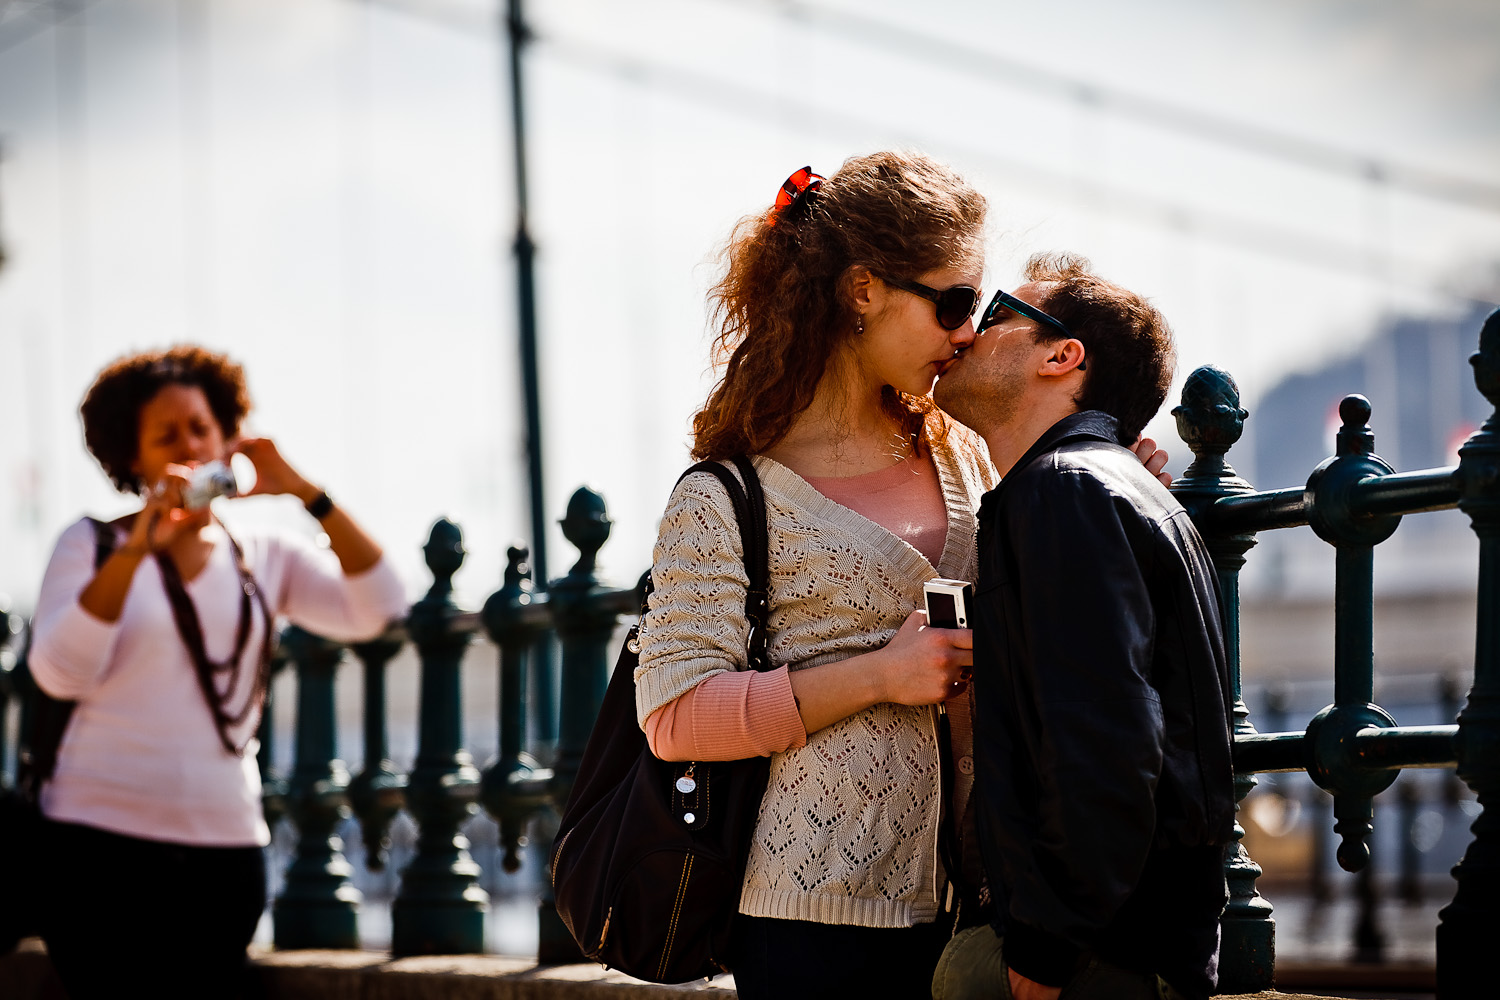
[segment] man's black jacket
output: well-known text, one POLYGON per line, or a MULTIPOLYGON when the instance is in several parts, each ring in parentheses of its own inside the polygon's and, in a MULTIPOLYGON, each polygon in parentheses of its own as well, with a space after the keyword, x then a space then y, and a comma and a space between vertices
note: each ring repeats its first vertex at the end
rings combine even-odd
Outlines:
POLYGON ((982 502, 979 514, 979 575, 974 602, 977 794, 980 841, 997 908, 996 927, 1005 937, 1007 960, 1018 973, 1051 986, 1065 982, 1085 949, 1129 968, 1158 973, 1187 997, 1208 997, 1216 983, 1219 916, 1226 899, 1222 860, 1233 824, 1229 680, 1215 574, 1201 539, 1183 508, 1117 439, 1117 421, 1098 410, 1071 415, 1050 428, 982 502))

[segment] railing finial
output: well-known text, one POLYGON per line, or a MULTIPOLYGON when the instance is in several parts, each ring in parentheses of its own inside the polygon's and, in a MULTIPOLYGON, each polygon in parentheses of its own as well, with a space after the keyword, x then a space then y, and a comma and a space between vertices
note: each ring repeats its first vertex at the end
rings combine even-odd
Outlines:
POLYGON ((503 577, 503 590, 508 593, 530 592, 533 588, 531 567, 529 561, 529 548, 522 542, 514 542, 507 548, 507 563, 503 577))
POLYGON ((1475 370, 1475 382, 1478 389, 1492 405, 1500 409, 1500 309, 1496 309, 1486 319, 1481 329, 1478 351, 1468 359, 1475 370))
POLYGON ((580 551, 580 559, 570 572, 570 576, 591 577, 595 571, 597 554, 609 537, 613 521, 607 515, 605 501, 601 494, 586 486, 577 489, 569 501, 565 517, 560 522, 565 538, 580 551))
POLYGON ((433 525, 427 542, 423 548, 425 562, 434 577, 434 582, 426 597, 430 600, 440 602, 452 592, 452 578, 462 566, 466 555, 462 542, 462 532, 458 525, 446 518, 441 518, 433 525))
POLYGON ((1374 435, 1368 424, 1373 411, 1370 401, 1363 394, 1354 393, 1345 396, 1338 406, 1342 425, 1336 437, 1336 455, 1341 457, 1348 455, 1372 455, 1374 448, 1374 435))
POLYGON ((1176 418, 1179 435, 1194 453, 1196 460, 1183 477, 1190 479, 1202 477, 1221 478, 1217 473, 1226 468, 1223 456, 1240 439, 1248 412, 1240 404, 1240 395, 1236 382, 1228 372, 1211 365, 1198 367, 1188 378, 1182 390, 1182 402, 1171 411, 1176 418))

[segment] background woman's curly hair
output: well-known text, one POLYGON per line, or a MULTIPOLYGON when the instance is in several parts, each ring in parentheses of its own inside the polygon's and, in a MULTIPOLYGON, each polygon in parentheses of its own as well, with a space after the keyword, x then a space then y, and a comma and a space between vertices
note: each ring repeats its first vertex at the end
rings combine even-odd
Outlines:
POLYGON ((140 413, 144 405, 168 384, 183 384, 201 388, 225 438, 234 437, 251 406, 243 368, 225 356, 194 345, 182 345, 161 351, 145 352, 117 359, 99 373, 80 406, 86 446, 119 490, 139 494, 144 484, 133 468, 138 453, 140 413))
MULTIPOLYGON (((772 222, 765 213, 747 217, 738 223, 722 253, 725 274, 711 291, 715 360, 724 363, 721 378, 693 422, 695 460, 711 460, 761 452, 783 438, 796 416, 811 404, 817 386, 841 345, 856 334, 858 318, 852 298, 851 268, 861 264, 876 276, 909 279, 938 268, 961 263, 980 250, 987 201, 948 167, 917 153, 881 152, 847 159, 840 170, 772 222)), ((930 397, 917 397, 886 387, 883 402, 905 440, 916 446, 943 432, 930 397)))

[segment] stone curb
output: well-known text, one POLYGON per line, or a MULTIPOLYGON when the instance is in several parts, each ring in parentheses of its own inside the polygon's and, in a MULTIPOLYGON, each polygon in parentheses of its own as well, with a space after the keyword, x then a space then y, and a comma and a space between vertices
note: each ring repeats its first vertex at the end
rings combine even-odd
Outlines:
MULTIPOLYGON (((680 985, 651 985, 593 964, 537 966, 532 959, 485 956, 457 956, 393 959, 383 953, 335 951, 264 952, 253 957, 264 984, 267 1000, 430 1000, 633 1000, 679 1000, 687 994, 703 995, 706 1000, 734 1000, 733 977, 719 977, 711 981, 680 985)), ((1221 997, 1217 1000, 1327 1000, 1316 995, 1271 992, 1221 997)))
MULTIPOLYGON (((708 1000, 735 1000, 733 980, 725 975, 712 981, 680 985, 650 985, 593 964, 539 966, 531 959, 476 955, 392 958, 384 952, 310 951, 252 952, 252 961, 267 1000, 571 1000, 681 1000, 690 993, 708 1000)), ((64 1000, 41 943, 31 939, 11 955, 0 957, 0 996, 8 1000, 64 1000)), ((1327 1000, 1316 995, 1270 992, 1221 998, 1217 1000, 1327 1000)))
POLYGON ((596 997, 617 1000, 678 1000, 688 994, 704 995, 711 1000, 733 1000, 735 994, 731 977, 683 985, 650 985, 593 964, 538 966, 533 959, 474 955, 414 957, 395 959, 384 953, 336 951, 265 952, 253 956, 266 997, 281 1000, 428 1000, 589 1000, 596 997))

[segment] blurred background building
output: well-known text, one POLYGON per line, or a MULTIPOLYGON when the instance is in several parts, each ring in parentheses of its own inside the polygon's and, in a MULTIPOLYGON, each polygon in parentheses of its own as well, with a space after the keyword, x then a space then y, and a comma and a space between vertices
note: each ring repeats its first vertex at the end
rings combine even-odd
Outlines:
MULTIPOLYGON (((1321 427, 1338 394, 1359 389, 1376 400, 1376 433, 1394 425, 1393 380, 1409 355, 1431 360, 1432 380, 1402 396, 1439 443, 1478 411, 1464 362, 1477 312, 1500 295, 1500 10, 1486 0, 1194 4, 1183 0, 1030 4, 950 0, 917 6, 888 0, 553 0, 525 5, 535 39, 525 60, 532 231, 538 243, 540 361, 549 522, 578 482, 602 489, 619 524, 606 564, 622 580, 646 565, 656 514, 686 455, 687 421, 708 384, 704 300, 718 246, 739 216, 765 210, 782 178, 805 162, 828 174, 850 153, 912 145, 952 162, 992 198, 988 286, 1012 285, 1030 252, 1061 247, 1088 253, 1102 272, 1155 297, 1181 338, 1180 376, 1208 360, 1236 374, 1254 416, 1234 461, 1260 487, 1303 477, 1324 444, 1288 406, 1295 396, 1321 427)), ((504 0, 0 0, 0 242, 0 588, 24 609, 58 530, 85 508, 104 515, 123 508, 82 449, 75 408, 94 371, 125 351, 190 339, 225 349, 248 364, 258 408, 253 420, 390 542, 414 588, 422 577, 417 547, 433 517, 447 513, 466 528, 472 556, 458 586, 477 598, 497 583, 505 542, 528 533, 517 360, 509 45, 504 0)), ((1443 459, 1388 430, 1379 445, 1403 469, 1443 459)), ((1170 418, 1152 426, 1182 465, 1170 418)), ((288 512, 269 502, 235 514, 278 518, 288 512)))
MULTIPOLYGON (((765 211, 783 178, 804 163, 827 175, 848 155, 891 146, 916 147, 952 163, 992 199, 986 291, 1015 285, 1026 256, 1049 248, 1085 252, 1103 274, 1153 297, 1179 334, 1179 379, 1204 362, 1234 373, 1252 417, 1230 460, 1257 488, 1297 485, 1331 449, 1337 400, 1355 390, 1373 399, 1377 450, 1401 471, 1451 464, 1458 444, 1488 415, 1465 361, 1500 290, 1500 7, 1487 0, 1276 0, 999 3, 982 0, 532 0, 524 65, 531 232, 538 244, 539 365, 548 523, 580 482, 604 492, 617 528, 604 553, 605 575, 628 582, 648 564, 657 513, 687 457, 688 421, 711 381, 704 299, 720 244, 740 216, 765 211)), ((471 555, 456 584, 471 607, 498 585, 506 543, 529 534, 513 244, 517 215, 506 0, 0 0, 0 591, 25 612, 57 533, 83 510, 107 517, 127 509, 83 450, 76 406, 96 370, 125 352, 192 339, 244 360, 258 406, 250 423, 360 515, 388 547, 415 593, 426 581, 419 546, 438 515, 461 523, 471 555)), ((1437 720, 1440 678, 1471 671, 1476 543, 1464 517, 1453 512, 1410 519, 1377 553, 1377 671, 1404 692, 1390 702, 1403 724, 1437 720)), ((1262 536, 1245 573, 1247 699, 1258 714, 1275 694, 1296 729, 1331 693, 1332 551, 1304 528, 1262 536)), ((275 519, 313 530, 296 506, 272 499, 225 504, 225 519, 275 519)), ((1166 415, 1150 425, 1180 471, 1189 459, 1166 415)), ((565 571, 567 549, 555 532, 550 573, 565 571)), ((1433 873, 1448 843, 1427 826, 1433 873)), ((483 688, 470 693, 478 718, 492 717, 483 688)))

